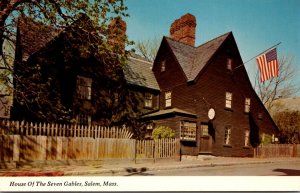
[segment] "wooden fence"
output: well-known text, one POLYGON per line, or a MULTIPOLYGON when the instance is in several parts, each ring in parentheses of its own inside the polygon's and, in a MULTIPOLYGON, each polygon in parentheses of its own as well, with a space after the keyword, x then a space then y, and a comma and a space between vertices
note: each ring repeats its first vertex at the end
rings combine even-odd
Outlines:
POLYGON ((269 144, 267 145, 262 145, 254 149, 254 157, 260 157, 264 158, 275 157, 300 157, 300 144, 269 144))
POLYGON ((169 158, 180 159, 180 140, 178 139, 161 139, 157 140, 137 140, 136 143, 136 158, 139 159, 150 159, 154 161, 161 159, 169 158))
POLYGON ((32 123, 21 121, 23 122, 15 121, 0 121, 0 135, 10 135, 33 136, 48 136, 54 137, 58 136, 65 137, 81 137, 104 138, 132 138, 132 134, 127 128, 123 127, 124 128, 110 127, 112 128, 93 125, 86 126, 84 125, 72 125, 60 124, 32 123))
POLYGON ((53 160, 57 161, 64 160, 86 160, 93 161, 97 160, 116 159, 136 161, 137 160, 151 159, 155 161, 159 159, 174 158, 179 160, 180 156, 180 141, 176 139, 145 140, 143 141, 131 139, 132 134, 127 128, 114 128, 102 127, 93 125, 89 126, 71 125, 20 122, 6 121, 0 122, 0 165, 6 162, 20 162, 43 161, 53 160))

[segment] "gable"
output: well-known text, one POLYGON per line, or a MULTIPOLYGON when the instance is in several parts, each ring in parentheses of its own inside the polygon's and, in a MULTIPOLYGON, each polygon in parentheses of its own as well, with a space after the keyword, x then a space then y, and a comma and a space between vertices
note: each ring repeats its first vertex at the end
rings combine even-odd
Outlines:
POLYGON ((177 41, 175 41, 170 38, 166 38, 167 41, 170 47, 182 69, 184 73, 187 78, 187 81, 191 81, 195 80, 195 79, 204 67, 209 61, 218 49, 223 43, 230 34, 232 34, 233 33, 229 32, 218 37, 203 44, 198 47, 194 47, 177 41))
POLYGON ((61 30, 53 28, 54 27, 44 25, 29 18, 25 18, 21 17, 18 21, 18 36, 18 40, 17 49, 21 49, 21 60, 26 60, 33 54, 38 51, 42 48, 49 42, 55 38, 61 31, 61 30))

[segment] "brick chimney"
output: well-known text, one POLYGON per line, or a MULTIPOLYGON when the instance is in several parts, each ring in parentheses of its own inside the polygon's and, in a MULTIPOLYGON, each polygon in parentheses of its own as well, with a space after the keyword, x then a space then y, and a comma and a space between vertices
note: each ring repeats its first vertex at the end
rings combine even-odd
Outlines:
POLYGON ((196 17, 188 13, 180 18, 181 19, 177 19, 171 24, 170 31, 170 37, 175 40, 192 46, 195 46, 195 38, 196 22, 196 17))
POLYGON ((110 32, 109 37, 109 41, 113 44, 118 44, 122 47, 121 48, 125 49, 125 39, 127 26, 126 22, 121 19, 123 18, 117 17, 113 19, 109 25, 108 28, 110 32))

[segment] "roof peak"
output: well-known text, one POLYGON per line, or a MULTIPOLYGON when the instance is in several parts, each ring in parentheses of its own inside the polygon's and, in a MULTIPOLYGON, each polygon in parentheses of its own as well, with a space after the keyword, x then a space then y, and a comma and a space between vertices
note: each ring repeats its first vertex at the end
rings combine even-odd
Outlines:
POLYGON ((180 44, 191 47, 196 49, 208 43, 224 36, 229 36, 227 35, 232 34, 232 31, 228 32, 227 32, 214 38, 203 43, 198 46, 193 46, 189 44, 179 41, 172 39, 171 37, 165 36, 163 37, 165 38, 172 41, 177 43, 180 44))

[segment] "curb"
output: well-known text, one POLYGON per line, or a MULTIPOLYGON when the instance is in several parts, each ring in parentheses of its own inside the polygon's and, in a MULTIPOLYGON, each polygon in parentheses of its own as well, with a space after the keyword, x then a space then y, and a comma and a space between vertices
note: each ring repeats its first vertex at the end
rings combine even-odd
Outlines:
POLYGON ((78 176, 104 174, 114 174, 118 175, 121 173, 125 173, 129 174, 140 173, 147 171, 153 171, 168 170, 177 169, 192 168, 205 167, 226 166, 241 165, 258 164, 262 164, 282 162, 297 161, 295 160, 260 160, 250 161, 252 160, 246 161, 233 161, 225 162, 225 160, 222 162, 216 163, 212 160, 211 162, 205 163, 186 163, 180 162, 175 165, 170 165, 143 167, 139 169, 137 168, 139 165, 130 166, 126 167, 122 167, 118 166, 119 167, 111 169, 109 168, 95 169, 71 171, 32 171, 4 172, 0 172, 0 177, 19 176, 78 176))
MULTIPOLYGON (((162 166, 152 166, 148 168, 147 167, 147 171, 158 171, 163 170, 180 169, 189 168, 208 167, 223 166, 242 165, 255 164, 259 164, 274 163, 277 161, 262 161, 256 162, 258 161, 250 162, 238 162, 218 163, 208 163, 202 164, 204 163, 196 164, 182 165, 162 166)), ((110 174, 126 172, 126 169, 124 168, 118 168, 114 169, 102 169, 98 170, 82 171, 68 171, 64 172, 64 175, 67 176, 86 175, 89 174, 103 174, 110 173, 110 174)))

